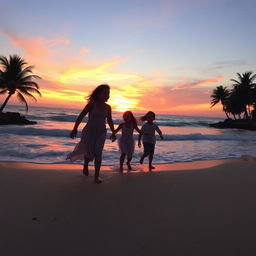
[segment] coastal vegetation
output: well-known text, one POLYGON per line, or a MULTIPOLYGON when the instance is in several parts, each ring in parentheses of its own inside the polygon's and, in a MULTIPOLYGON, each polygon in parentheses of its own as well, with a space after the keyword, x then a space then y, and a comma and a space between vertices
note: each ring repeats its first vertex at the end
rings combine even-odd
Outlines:
POLYGON ((0 55, 0 94, 7 94, 7 96, 2 104, 0 108, 0 124, 11 124, 15 123, 27 124, 27 120, 21 117, 19 113, 10 113, 12 112, 3 113, 3 111, 11 97, 16 94, 18 98, 21 103, 25 104, 26 112, 28 111, 28 104, 26 98, 30 98, 36 101, 36 98, 33 94, 41 95, 38 84, 33 80, 41 78, 32 72, 33 66, 25 66, 27 65, 26 61, 17 55, 10 55, 9 58, 0 55))
POLYGON ((256 83, 254 82, 256 79, 256 74, 253 74, 253 72, 246 72, 242 74, 237 73, 238 79, 231 79, 232 85, 231 90, 226 87, 221 85, 216 87, 213 91, 211 98, 212 98, 211 103, 211 107, 215 106, 219 102, 223 105, 223 110, 228 118, 241 119, 250 119, 255 118, 256 104, 256 83))
POLYGON ((252 72, 246 72, 241 74, 237 72, 237 79, 231 79, 232 84, 232 88, 228 89, 227 87, 222 85, 218 86, 213 90, 211 103, 211 107, 215 106, 216 104, 220 103, 222 104, 222 108, 227 118, 228 119, 223 122, 216 124, 211 125, 220 128, 240 128, 256 130, 256 85, 255 81, 256 79, 256 75, 252 72))

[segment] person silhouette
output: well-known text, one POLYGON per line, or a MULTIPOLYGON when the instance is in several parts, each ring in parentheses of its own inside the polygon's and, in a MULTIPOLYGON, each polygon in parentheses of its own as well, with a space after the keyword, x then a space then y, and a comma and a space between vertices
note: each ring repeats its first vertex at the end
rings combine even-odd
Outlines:
POLYGON ((111 138, 113 137, 112 141, 116 140, 115 139, 115 135, 120 129, 122 132, 121 136, 118 141, 119 149, 121 153, 120 158, 120 170, 122 173, 123 169, 123 165, 126 155, 127 157, 127 162, 128 170, 132 170, 130 163, 131 162, 135 146, 134 142, 133 133, 134 129, 139 133, 140 133, 140 129, 138 128, 136 119, 131 111, 127 111, 123 113, 123 118, 124 122, 120 124, 119 125, 115 130, 111 136, 111 138))
POLYGON ((156 140, 155 135, 155 131, 157 131, 160 136, 161 139, 163 139, 162 132, 159 128, 158 125, 153 122, 155 119, 155 113, 151 111, 150 110, 147 114, 142 117, 141 118, 142 121, 146 121, 145 125, 144 123, 141 129, 141 133, 139 135, 138 142, 138 146, 141 147, 141 139, 142 137, 144 152, 140 159, 140 163, 143 164, 144 158, 148 156, 149 160, 149 170, 155 169, 155 168, 152 164, 155 146, 156 140))
POLYGON ((94 178, 94 182, 101 183, 102 181, 99 177, 100 170, 102 161, 102 153, 107 133, 106 124, 106 119, 112 132, 114 132, 114 127, 112 117, 112 113, 111 106, 106 103, 108 101, 110 94, 110 86, 106 84, 101 84, 93 90, 91 94, 87 97, 88 102, 77 118, 73 129, 70 134, 70 138, 75 138, 77 134, 77 129, 83 118, 88 114, 88 119, 87 123, 83 129, 81 135, 80 141, 74 148, 73 152, 69 153, 67 157, 71 161, 80 160, 84 160, 83 170, 83 174, 87 176, 89 175, 88 165, 90 161, 94 161, 95 173, 94 178))

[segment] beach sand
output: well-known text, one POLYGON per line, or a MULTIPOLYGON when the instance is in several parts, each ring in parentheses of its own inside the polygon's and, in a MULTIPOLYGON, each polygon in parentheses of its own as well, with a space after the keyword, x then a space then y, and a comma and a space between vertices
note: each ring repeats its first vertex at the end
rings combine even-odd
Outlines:
POLYGON ((93 170, 88 178, 82 175, 81 166, 70 164, 37 164, 0 162, 0 196, 1 200, 0 223, 0 253, 4 256, 32 256, 59 255, 63 256, 98 255, 149 255, 191 255, 218 256, 222 255, 243 256, 256 255, 256 160, 251 158, 228 160, 193 162, 189 163, 156 165, 158 171, 148 172, 145 164, 142 168, 137 166, 137 171, 121 174, 116 171, 116 167, 104 167, 101 173, 103 184, 94 184, 93 179, 93 170))

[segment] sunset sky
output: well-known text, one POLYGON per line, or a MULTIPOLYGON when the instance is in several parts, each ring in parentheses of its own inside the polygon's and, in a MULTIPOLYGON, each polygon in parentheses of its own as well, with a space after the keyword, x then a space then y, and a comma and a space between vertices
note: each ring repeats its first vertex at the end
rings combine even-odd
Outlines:
MULTIPOLYGON (((27 61, 29 65, 35 65, 34 73, 42 77, 38 82, 43 96, 35 104, 29 101, 30 105, 41 106, 75 108, 81 109, 86 102, 86 97, 98 84, 107 83, 111 86, 111 97, 109 101, 115 111, 130 110, 141 112, 152 110, 158 113, 164 113, 184 115, 219 116, 224 116, 220 106, 210 109, 210 96, 214 87, 221 85, 231 87, 230 78, 236 78, 236 72, 242 73, 248 71, 256 72, 256 35, 255 31, 256 17, 256 0, 159 0, 99 1, 75 0, 71 1, 45 0, 0 0, 1 7, 0 26, 0 37, 1 55, 18 54, 27 61)), ((0 96, 0 105, 4 100, 6 96, 0 96)), ((9 104, 17 103, 14 96, 9 104)))

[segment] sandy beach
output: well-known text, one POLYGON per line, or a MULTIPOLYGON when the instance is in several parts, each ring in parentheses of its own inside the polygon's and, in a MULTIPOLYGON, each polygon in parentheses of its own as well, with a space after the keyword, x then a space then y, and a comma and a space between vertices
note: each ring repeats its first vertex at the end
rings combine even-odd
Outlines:
POLYGON ((256 203, 256 159, 250 158, 230 160, 193 162, 189 163, 156 165, 157 171, 147 172, 146 165, 128 173, 120 174, 113 167, 105 166, 101 174, 104 183, 98 185, 93 182, 93 170, 88 178, 81 174, 81 166, 69 164, 37 164, 0 162, 0 194, 1 200, 0 223, 0 251, 2 256, 13 256, 78 255, 203 255, 207 256, 212 255, 256 255, 256 203))

